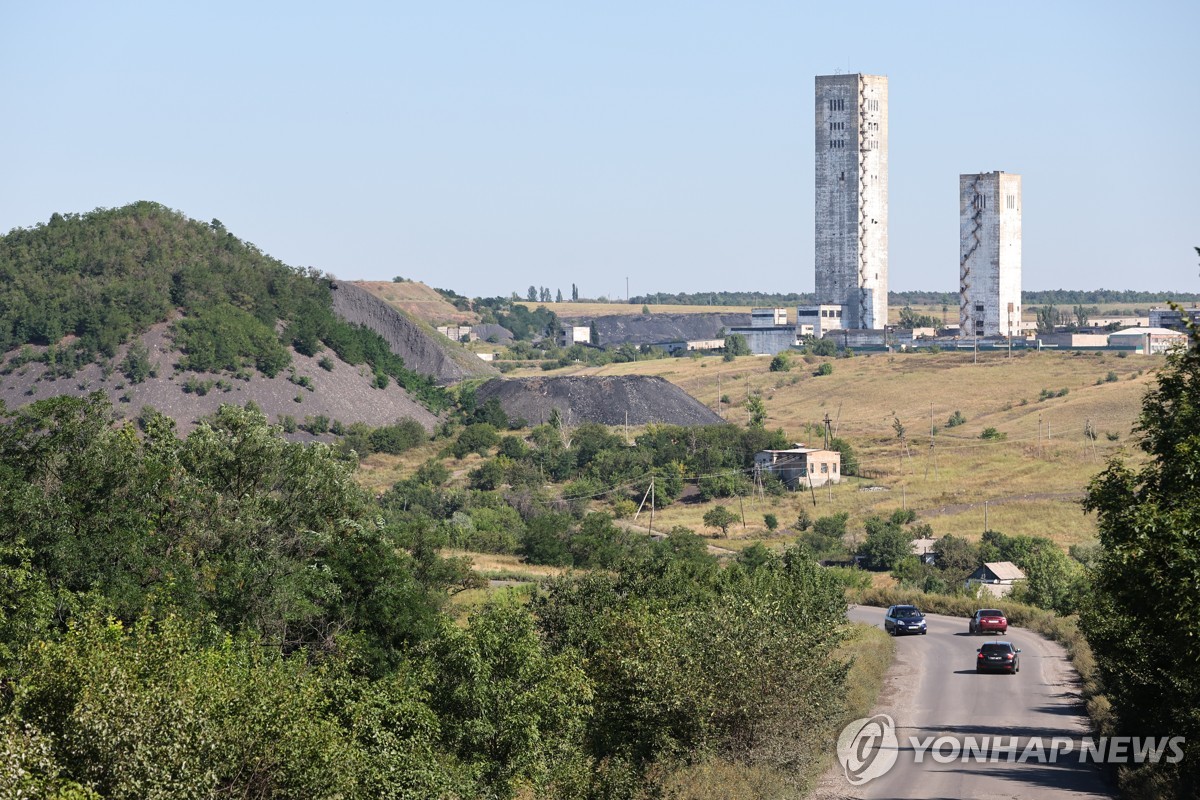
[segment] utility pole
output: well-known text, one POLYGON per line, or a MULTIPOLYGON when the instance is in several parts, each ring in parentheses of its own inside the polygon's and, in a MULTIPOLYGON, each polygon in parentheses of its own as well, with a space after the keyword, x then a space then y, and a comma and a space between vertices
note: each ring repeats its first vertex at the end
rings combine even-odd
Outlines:
POLYGON ((650 512, 650 519, 648 529, 648 534, 652 534, 652 528, 654 519, 655 503, 655 484, 653 476, 652 478, 650 488, 650 501, 651 505, 650 512))
POLYGON ((933 459, 934 449, 934 420, 933 403, 931 400, 930 407, 930 434, 929 459, 927 462, 925 474, 926 481, 928 477, 930 463, 933 459))
POLYGON ((824 418, 825 436, 824 449, 829 450, 831 446, 831 425, 832 421, 827 412, 824 418))
POLYGON ((984 502, 985 521, 984 528, 984 532, 989 531, 988 514, 988 502, 986 499, 984 502))

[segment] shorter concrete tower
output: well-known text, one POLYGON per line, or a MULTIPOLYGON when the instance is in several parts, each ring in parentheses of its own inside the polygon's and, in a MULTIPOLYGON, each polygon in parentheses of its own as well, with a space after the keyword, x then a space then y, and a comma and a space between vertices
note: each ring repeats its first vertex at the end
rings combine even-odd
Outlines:
POLYGON ((1019 175, 997 172, 960 175, 960 333, 962 337, 985 336, 1018 336, 1022 334, 1021 315, 1021 264, 1022 258, 1021 179, 1019 175))

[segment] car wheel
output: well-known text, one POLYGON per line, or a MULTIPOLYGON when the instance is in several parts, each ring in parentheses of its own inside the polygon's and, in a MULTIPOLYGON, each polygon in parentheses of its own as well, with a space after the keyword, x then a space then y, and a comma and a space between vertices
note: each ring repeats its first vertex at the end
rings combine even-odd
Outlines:
POLYGON ((983 669, 979 667, 977 667, 976 670, 977 673, 982 673, 983 671, 983 669))
POLYGON ((921 635, 926 635, 927 633, 927 629, 924 629, 921 631, 921 635))

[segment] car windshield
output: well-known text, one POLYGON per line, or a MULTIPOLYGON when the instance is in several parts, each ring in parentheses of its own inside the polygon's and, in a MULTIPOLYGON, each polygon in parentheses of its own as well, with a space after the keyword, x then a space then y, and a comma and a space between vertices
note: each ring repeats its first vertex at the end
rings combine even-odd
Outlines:
POLYGON ((900 608, 896 609, 896 616, 902 618, 920 617, 920 613, 916 608, 910 607, 900 608))
POLYGON ((1000 610, 994 609, 985 609, 980 612, 980 616, 993 617, 1000 617, 1004 616, 1000 610))
POLYGON ((983 645, 981 652, 985 655, 1002 655, 1010 652, 1010 646, 1007 644, 994 643, 983 645))

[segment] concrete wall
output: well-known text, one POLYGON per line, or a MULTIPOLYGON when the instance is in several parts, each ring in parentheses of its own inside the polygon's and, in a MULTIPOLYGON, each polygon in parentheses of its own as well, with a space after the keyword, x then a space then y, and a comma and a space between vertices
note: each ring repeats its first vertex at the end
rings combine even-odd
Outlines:
POLYGON ((1021 176, 998 171, 997 172, 960 175, 960 330, 964 336, 1005 336, 1021 334, 1021 268, 1022 246, 1021 213, 1021 176))
POLYGON ((752 353, 759 355, 775 355, 796 345, 796 328, 789 326, 784 327, 768 328, 741 327, 728 329, 730 334, 740 334, 745 338, 752 353))
POLYGON ((862 328, 883 328, 888 318, 888 85, 886 76, 852 75, 816 76, 815 95, 815 263, 817 302, 846 306, 845 327, 862 328))

